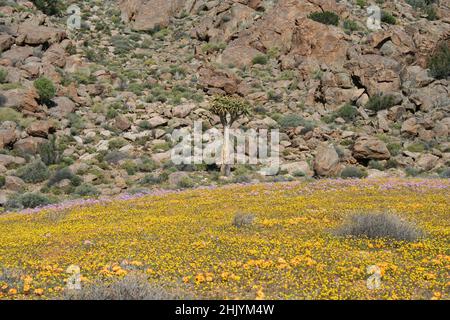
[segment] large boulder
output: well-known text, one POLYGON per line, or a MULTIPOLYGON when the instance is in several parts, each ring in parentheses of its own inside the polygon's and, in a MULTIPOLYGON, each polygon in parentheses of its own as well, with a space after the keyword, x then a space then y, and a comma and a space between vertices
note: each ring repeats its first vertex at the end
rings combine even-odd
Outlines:
POLYGON ((0 129, 0 149, 4 148, 5 146, 12 145, 18 138, 17 133, 16 135, 16 130, 12 128, 8 128, 10 129, 0 129))
POLYGON ((18 37, 16 43, 26 44, 31 45, 38 45, 46 43, 50 43, 51 44, 61 42, 67 36, 65 30, 61 29, 39 25, 36 25, 32 23, 24 23, 19 26, 18 33, 18 37))
POLYGON ((333 145, 331 144, 325 143, 318 146, 316 150, 316 155, 314 161, 314 170, 317 176, 334 176, 338 174, 339 170, 339 157, 333 145))
POLYGON ((125 23, 129 23, 134 30, 141 31, 148 31, 153 30, 158 27, 167 27, 169 24, 172 17, 178 15, 183 12, 190 13, 193 9, 195 1, 177 0, 119 0, 119 7, 121 11, 121 18, 125 23))
POLYGON ((239 83, 240 83, 239 79, 232 73, 227 71, 208 68, 201 68, 199 71, 199 81, 200 85, 206 88, 218 89, 223 91, 229 94, 233 94, 237 92, 239 83))
POLYGON ((15 89, 2 92, 4 99, 2 106, 9 107, 17 109, 21 111, 23 110, 31 112, 35 112, 39 109, 39 104, 37 103, 38 95, 34 87, 29 89, 15 89))
POLYGON ((239 66, 250 64, 253 57, 257 54, 264 53, 274 48, 278 48, 280 55, 301 58, 309 57, 318 61, 339 64, 345 59, 346 42, 341 40, 346 36, 342 31, 335 27, 321 24, 307 18, 308 14, 315 11, 330 10, 341 13, 346 7, 333 1, 321 0, 308 1, 288 0, 281 0, 261 18, 257 20, 248 28, 239 32, 238 37, 229 44, 222 54, 221 61, 224 65, 231 64, 239 66))
POLYGON ((10 49, 2 53, 1 57, 5 59, 9 59, 14 63, 12 64, 19 63, 23 63, 25 59, 33 55, 34 52, 33 47, 27 46, 12 46, 10 49))
POLYGON ((48 112, 51 116, 60 119, 65 118, 66 116, 74 111, 76 107, 75 103, 70 99, 67 97, 61 96, 63 97, 55 97, 52 101, 56 103, 56 107, 50 108, 48 112))
POLYGON ((366 136, 362 136, 356 140, 353 149, 353 156, 355 159, 366 160, 384 160, 389 159, 391 155, 384 142, 374 137, 366 136))
POLYGON ((0 53, 7 50, 14 44, 14 40, 12 36, 5 34, 0 34, 0 53))
POLYGON ((42 145, 48 140, 38 137, 28 137, 17 141, 14 145, 14 150, 17 150, 22 153, 25 154, 35 155, 39 152, 41 145, 42 145))
POLYGON ((44 120, 40 120, 32 123, 31 123, 27 129, 27 133, 31 136, 45 138, 47 138, 48 134, 49 134, 50 130, 54 129, 54 128, 53 124, 49 121, 44 120))
POLYGON ((350 61, 345 64, 345 68, 349 69, 353 78, 357 79, 360 84, 365 87, 370 96, 374 95, 380 92, 386 92, 399 91, 401 82, 400 79, 400 72, 402 68, 402 65, 394 59, 374 54, 368 54, 364 55, 355 55, 350 61))
POLYGON ((303 173, 305 176, 312 177, 314 174, 309 165, 306 161, 297 161, 299 162, 284 163, 280 166, 281 171, 286 171, 290 174, 296 174, 303 173))

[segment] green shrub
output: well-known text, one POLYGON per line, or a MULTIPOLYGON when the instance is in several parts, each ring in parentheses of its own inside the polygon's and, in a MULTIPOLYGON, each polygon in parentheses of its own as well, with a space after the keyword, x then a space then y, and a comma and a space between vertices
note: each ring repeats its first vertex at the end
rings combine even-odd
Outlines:
POLYGON ((336 13, 329 11, 325 11, 321 12, 316 12, 312 13, 307 17, 315 21, 328 25, 333 25, 337 26, 339 22, 339 17, 336 13))
POLYGON ((359 30, 359 26, 358 25, 355 21, 347 19, 343 21, 343 26, 346 31, 351 32, 357 31, 359 30))
POLYGON ((126 145, 127 145, 127 141, 123 138, 119 137, 120 138, 116 138, 109 140, 109 144, 108 144, 110 149, 112 150, 116 150, 121 148, 126 145))
MULTIPOLYGON (((445 169, 441 172, 439 176, 442 178, 444 178, 449 179, 450 177, 450 168, 447 168, 445 169)), ((0 181, 0 185, 1 187, 1 183, 0 181)))
POLYGON ((368 164, 368 167, 373 169, 380 170, 380 171, 384 170, 384 166, 378 161, 374 160, 370 160, 368 164))
POLYGON ((89 184, 82 184, 75 188, 74 193, 82 197, 95 196, 99 195, 99 191, 93 186, 89 184))
POLYGON ((184 177, 177 183, 177 187, 184 189, 185 188, 191 188, 195 185, 192 179, 188 177, 184 177))
POLYGON ((120 161, 128 158, 128 157, 125 153, 118 151, 112 151, 107 154, 106 155, 104 158, 105 161, 111 164, 116 164, 120 162, 120 161))
POLYGON ((151 172, 158 168, 158 164, 153 160, 147 157, 143 157, 141 161, 138 165, 138 170, 141 172, 151 172))
POLYGON ((2 188, 5 184, 6 182, 6 178, 4 176, 0 175, 0 188, 2 188))
POLYGON ((339 236, 344 236, 359 237, 371 239, 378 239, 382 238, 387 239, 392 239, 402 241, 416 241, 423 237, 424 233, 414 224, 404 220, 394 214, 384 213, 365 213, 353 215, 339 228, 334 231, 335 234, 339 236))
POLYGON ((111 37, 111 43, 114 48, 114 53, 118 55, 125 54, 126 54, 132 50, 133 48, 132 42, 126 37, 121 35, 116 35, 111 37))
POLYGON ((392 16, 392 14, 386 11, 382 10, 381 13, 381 21, 385 23, 393 25, 396 24, 396 20, 394 16, 392 16))
POLYGON ((434 77, 438 79, 444 79, 450 76, 450 49, 448 43, 441 43, 437 48, 431 56, 428 61, 428 67, 430 70, 430 74, 434 77))
POLYGON ((388 142, 387 147, 389 151, 392 156, 397 156, 400 152, 402 148, 402 146, 400 144, 396 143, 389 143, 388 142))
POLYGON ((374 95, 369 98, 369 100, 366 105, 365 108, 369 109, 373 111, 378 111, 390 108, 394 106, 395 104, 395 99, 392 95, 379 93, 374 95))
POLYGON ((413 167, 406 167, 405 170, 406 175, 408 176, 415 177, 419 175, 421 173, 420 170, 417 169, 413 167))
POLYGON ((313 130, 314 126, 314 124, 310 121, 306 120, 302 117, 296 114, 287 114, 289 115, 282 116, 278 121, 279 125, 283 128, 292 128, 301 126, 305 128, 303 132, 307 132, 313 130))
POLYGON ((364 8, 366 5, 366 0, 356 0, 356 4, 361 8, 364 8))
POLYGON ((127 174, 129 175, 133 175, 137 172, 138 168, 138 167, 134 162, 130 160, 126 160, 122 165, 121 168, 125 170, 126 170, 127 174))
POLYGON ((39 150, 39 154, 41 159, 46 165, 50 165, 59 163, 60 159, 60 153, 56 145, 56 138, 52 135, 46 143, 42 144, 39 150))
POLYGON ((8 74, 7 70, 2 68, 0 68, 0 83, 4 83, 6 82, 6 78, 8 74))
POLYGON ((220 42, 218 43, 208 43, 202 46, 202 51, 207 54, 224 50, 226 47, 226 43, 220 42))
POLYGON ((86 127, 85 121, 82 116, 79 115, 75 113, 72 113, 68 115, 69 125, 71 129, 71 133, 74 135, 78 134, 78 132, 86 127))
POLYGON ((341 173, 341 177, 345 179, 350 178, 359 178, 359 179, 363 178, 367 176, 367 173, 360 169, 356 167, 346 167, 341 173))
POLYGON ((65 6, 63 1, 59 0, 32 0, 33 4, 41 11, 47 15, 60 15, 63 11, 64 13, 65 6))
POLYGON ((79 186, 81 183, 81 178, 74 174, 72 172, 68 167, 66 167, 59 170, 57 170, 49 180, 47 185, 50 187, 58 183, 63 180, 67 179, 70 180, 72 185, 75 186, 79 186))
POLYGON ((340 117, 347 121, 351 121, 358 115, 358 111, 356 107, 350 104, 346 104, 340 108, 336 113, 336 117, 340 117))
POLYGON ((411 144, 407 148, 407 150, 411 152, 418 153, 424 152, 426 148, 424 144, 420 142, 419 142, 411 144))
POLYGON ((41 77, 34 81, 34 86, 37 90, 39 97, 43 102, 47 102, 51 100, 55 95, 56 93, 56 89, 53 83, 50 79, 43 77, 41 77))
POLYGON ((233 218, 232 225, 239 228, 249 226, 253 224, 256 218, 254 214, 237 213, 233 218))
POLYGON ((20 195, 16 195, 12 197, 6 202, 5 207, 8 210, 34 208, 47 205, 52 203, 51 199, 44 195, 39 193, 27 193, 20 195))
POLYGON ((168 180, 168 175, 167 173, 163 173, 159 175, 156 175, 150 174, 143 177, 139 182, 140 184, 147 185, 145 184, 151 185, 155 185, 160 184, 168 180))
POLYGON ((254 65, 258 64, 262 65, 266 65, 268 62, 268 57, 266 55, 260 54, 258 55, 256 55, 252 60, 252 62, 254 65))
POLYGON ((49 171, 47 167, 44 162, 43 162, 39 159, 36 160, 22 167, 17 170, 17 176, 19 177, 23 180, 28 183, 37 183, 41 182, 45 180, 49 177, 49 171))

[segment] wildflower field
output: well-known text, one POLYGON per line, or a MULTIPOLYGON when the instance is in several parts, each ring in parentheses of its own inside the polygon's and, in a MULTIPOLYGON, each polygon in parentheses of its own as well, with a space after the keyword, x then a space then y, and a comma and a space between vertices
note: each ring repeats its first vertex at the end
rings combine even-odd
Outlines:
POLYGON ((18 213, 8 213, 0 216, 0 299, 52 299, 62 297, 70 274, 66 272, 69 265, 80 266, 82 286, 101 281, 105 283, 114 282, 132 272, 146 273, 149 283, 190 298, 259 299, 450 299, 450 240, 449 181, 436 179, 394 180, 328 180, 248 185, 233 185, 217 188, 205 188, 182 191, 156 191, 152 194, 125 196, 119 198, 76 201, 18 213), (342 224, 346 217, 356 212, 385 212, 392 212, 420 226, 426 235, 418 241, 406 242, 384 239, 346 238, 333 235, 332 230, 342 224), (381 286, 371 291, 366 285, 368 266, 377 265, 381 271, 381 286), (254 222, 241 226, 234 225, 233 220, 237 213, 254 215, 254 222))

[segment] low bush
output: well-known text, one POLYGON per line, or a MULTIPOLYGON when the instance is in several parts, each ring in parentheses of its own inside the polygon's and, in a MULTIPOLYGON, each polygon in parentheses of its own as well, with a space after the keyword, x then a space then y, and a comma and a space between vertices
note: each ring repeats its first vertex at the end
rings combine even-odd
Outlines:
POLYGON ((31 0, 31 1, 36 7, 38 9, 47 15, 61 15, 62 12, 64 12, 65 6, 63 1, 59 0, 31 0))
POLYGON ((4 83, 6 82, 6 78, 8 74, 7 70, 2 68, 0 68, 0 83, 4 83))
POLYGON ((358 111, 356 107, 350 104, 346 104, 337 110, 335 115, 338 117, 340 117, 347 121, 351 121, 358 115, 358 111))
POLYGON ((22 167, 17 170, 16 175, 26 182, 29 183, 38 183, 46 180, 49 176, 49 171, 47 167, 44 162, 38 159, 22 167))
MULTIPOLYGON (((449 179, 450 177, 450 168, 447 168, 445 169, 441 172, 439 176, 442 178, 444 178, 449 179)), ((0 184, 1 186, 1 181, 0 184)))
POLYGON ((339 17, 336 13, 329 11, 325 11, 321 12, 314 12, 307 16, 309 18, 315 21, 328 25, 333 25, 337 26, 339 22, 339 17))
POLYGON ((333 232, 339 236, 345 236, 360 237, 372 239, 386 238, 403 241, 416 241, 423 237, 424 233, 414 224, 403 220, 399 217, 393 214, 387 213, 364 213, 353 215, 340 227, 333 232))
POLYGON ((194 182, 191 178, 188 177, 184 177, 177 183, 177 187, 184 189, 186 188, 190 188, 194 187, 195 183, 194 182))
POLYGON ((252 62, 255 66, 257 64, 262 65, 266 65, 268 62, 268 57, 266 55, 260 54, 258 55, 257 55, 253 58, 252 62))
POLYGON ((239 213, 235 213, 237 214, 233 217, 232 225, 239 228, 242 227, 249 226, 253 224, 256 218, 254 214, 239 213))
POLYGON ((99 195, 99 191, 93 186, 89 184, 82 184, 75 188, 74 193, 77 195, 82 197, 95 196, 99 195))
POLYGON ((139 183, 145 185, 155 185, 160 184, 168 180, 168 176, 167 173, 162 173, 158 175, 150 174, 145 176, 141 179, 139 183))
POLYGON ((343 28, 349 33, 360 30, 359 29, 359 27, 356 21, 346 19, 343 23, 343 28))
POLYGON ((341 173, 341 177, 345 179, 350 178, 359 178, 359 179, 363 178, 367 176, 367 173, 364 171, 356 167, 345 167, 341 173))
POLYGON ((294 114, 290 114, 288 115, 282 116, 278 121, 279 125, 283 128, 293 128, 298 127, 300 126, 305 128, 304 131, 305 133, 314 129, 314 124, 310 121, 306 120, 302 117, 298 115, 294 114))
POLYGON ((74 174, 72 172, 68 167, 66 167, 59 170, 57 170, 49 180, 47 184, 50 187, 62 181, 63 180, 70 180, 72 185, 75 186, 79 186, 81 183, 81 178, 74 174))
POLYGON ((444 79, 450 76, 450 49, 448 43, 441 43, 437 48, 431 56, 428 61, 428 67, 430 70, 430 74, 435 78, 440 79, 444 79))
POLYGON ((125 276, 125 277, 110 284, 102 283, 96 283, 88 285, 81 290, 69 290, 65 292, 64 297, 67 300, 147 300, 170 300, 186 298, 186 295, 175 292, 171 292, 161 287, 153 285, 148 282, 148 278, 144 273, 132 272, 125 276))
POLYGON ((5 184, 6 182, 6 178, 4 176, 0 175, 0 188, 2 188, 5 184))
POLYGON ((47 103, 54 97, 56 93, 56 89, 52 81, 49 79, 45 77, 41 77, 34 81, 34 86, 36 89, 38 93, 39 97, 42 102, 47 103))
POLYGON ((369 109, 373 111, 378 111, 391 108, 395 105, 395 99, 393 95, 379 93, 374 95, 369 98, 369 100, 365 106, 365 108, 369 109))
POLYGON ((17 195, 12 197, 6 202, 5 207, 8 210, 14 210, 21 209, 34 208, 47 205, 52 203, 51 199, 44 195, 39 193, 24 193, 26 194, 17 195))
POLYGON ((394 16, 390 13, 386 11, 382 10, 381 13, 381 21, 385 23, 393 25, 396 24, 396 20, 394 16))

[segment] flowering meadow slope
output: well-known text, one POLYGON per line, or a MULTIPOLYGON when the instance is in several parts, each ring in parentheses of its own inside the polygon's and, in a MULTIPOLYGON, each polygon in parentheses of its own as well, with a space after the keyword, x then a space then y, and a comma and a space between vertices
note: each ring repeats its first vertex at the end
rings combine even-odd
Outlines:
POLYGON ((169 191, 111 199, 75 202, 19 213, 10 213, 0 216, 0 299, 17 299, 56 298, 62 296, 69 273, 65 273, 68 266, 74 264, 80 266, 83 286, 98 281, 111 282, 137 270, 147 274, 149 282, 160 285, 165 289, 189 293, 193 298, 340 299, 397 299, 401 298, 450 299, 450 243, 449 180, 324 180, 306 183, 295 182, 274 184, 236 185, 219 188, 206 188, 179 192, 169 191), (422 241, 406 243, 396 241, 341 238, 333 236, 330 231, 341 224, 345 217, 356 212, 378 212, 387 210, 417 224, 428 234, 422 241), (382 271, 381 286, 377 291, 366 288, 367 267, 376 264, 382 271), (237 212, 253 214, 256 218, 252 225, 238 228, 231 223, 237 212))

